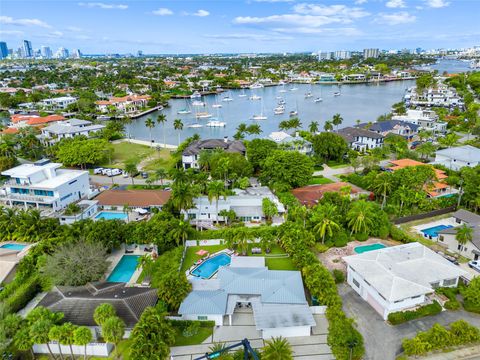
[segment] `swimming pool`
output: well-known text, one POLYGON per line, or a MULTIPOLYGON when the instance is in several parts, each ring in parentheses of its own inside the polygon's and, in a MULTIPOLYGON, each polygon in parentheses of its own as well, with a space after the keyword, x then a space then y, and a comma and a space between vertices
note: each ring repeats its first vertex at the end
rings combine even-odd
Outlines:
POLYGON ((438 232, 445 229, 451 228, 454 226, 450 225, 438 225, 433 227, 421 230, 424 234, 427 237, 431 238, 436 237, 438 236, 438 232))
POLYGON ((124 255, 107 278, 107 282, 128 282, 131 278, 137 267, 138 261, 140 257, 139 255, 124 255))
POLYGON ((376 250, 378 250, 386 247, 386 246, 380 243, 374 243, 374 244, 359 246, 355 247, 354 250, 357 254, 361 254, 365 252, 376 250))
POLYGON ((230 256, 224 253, 219 254, 214 256, 206 260, 191 271, 191 275, 205 279, 209 279, 211 277, 217 272, 220 267, 225 266, 230 264, 231 260, 230 256))
POLYGON ((104 219, 107 220, 127 220, 128 216, 127 214, 121 212, 117 212, 101 211, 95 217, 96 220, 104 219))
POLYGON ((0 248, 12 250, 20 251, 24 249, 27 245, 12 243, 8 243, 0 246, 0 248))

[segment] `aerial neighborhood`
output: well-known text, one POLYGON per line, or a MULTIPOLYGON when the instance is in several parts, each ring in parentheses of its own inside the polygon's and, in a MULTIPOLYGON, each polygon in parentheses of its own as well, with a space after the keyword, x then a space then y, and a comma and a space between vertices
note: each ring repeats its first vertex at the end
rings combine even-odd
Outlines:
MULTIPOLYGON (((0 57, 0 351, 3 359, 214 359, 318 360, 471 359, 480 353, 480 72, 467 70, 455 72, 437 70, 453 61, 464 66, 476 66, 480 50, 392 52, 375 49, 291 54, 167 55, 85 55, 62 48, 55 54, 43 47, 37 52, 26 39, 20 48, 0 57)), ((112 4, 89 3, 82 9, 123 10, 112 4)), ((183 16, 206 17, 203 12, 183 16)))

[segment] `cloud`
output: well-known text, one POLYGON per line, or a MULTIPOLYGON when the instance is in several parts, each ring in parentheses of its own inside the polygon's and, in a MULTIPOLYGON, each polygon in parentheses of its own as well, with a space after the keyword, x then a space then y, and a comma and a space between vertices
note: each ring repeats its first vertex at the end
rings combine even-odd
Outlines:
POLYGON ((44 35, 45 37, 50 38, 59 38, 63 37, 63 32, 59 31, 53 31, 49 33, 44 35))
POLYGON ((446 7, 450 5, 450 2, 443 0, 425 0, 426 5, 432 8, 439 8, 446 7))
POLYGON ((190 14, 193 16, 201 17, 205 17, 210 15, 210 12, 206 10, 200 9, 194 13, 190 14))
POLYGON ((336 38, 342 36, 346 36, 350 37, 354 36, 358 36, 363 34, 359 29, 352 27, 342 27, 324 28, 326 27, 318 28, 304 27, 298 26, 300 27, 286 28, 277 28, 271 29, 277 32, 285 33, 290 34, 315 35, 321 34, 325 36, 332 36, 336 38))
POLYGON ((283 3, 281 2, 286 3, 293 2, 296 0, 253 0, 254 2, 258 2, 275 3, 283 3))
POLYGON ((234 33, 230 34, 207 34, 202 36, 209 39, 230 40, 243 40, 264 41, 279 41, 292 40, 294 37, 287 36, 283 36, 263 34, 241 33, 234 33))
POLYGON ((389 0, 385 5, 390 8, 405 8, 406 6, 404 0, 389 0))
POLYGON ((154 15, 161 16, 167 16, 175 14, 173 12, 173 11, 167 8, 159 8, 159 9, 152 11, 153 16, 154 15))
POLYGON ((416 20, 416 16, 412 15, 405 11, 400 12, 387 14, 385 13, 379 13, 378 18, 377 17, 376 22, 390 25, 395 25, 415 22, 416 20))
POLYGON ((0 24, 10 25, 23 26, 36 26, 44 28, 52 28, 52 26, 41 20, 37 19, 29 19, 27 18, 15 19, 11 17, 7 16, 0 16, 0 24))
POLYGON ((368 2, 368 0, 355 0, 354 3, 356 5, 360 5, 364 4, 368 2))
POLYGON ((110 4, 99 2, 91 2, 83 3, 85 2, 81 2, 77 4, 82 7, 93 8, 98 8, 110 10, 113 9, 124 10, 128 9, 128 5, 120 4, 110 4))

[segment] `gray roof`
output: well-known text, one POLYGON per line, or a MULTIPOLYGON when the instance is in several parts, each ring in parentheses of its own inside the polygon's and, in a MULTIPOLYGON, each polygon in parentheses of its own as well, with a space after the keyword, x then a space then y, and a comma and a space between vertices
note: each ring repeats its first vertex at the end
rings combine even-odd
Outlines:
POLYGON ((404 122, 406 121, 394 120, 384 120, 386 121, 382 121, 371 123, 372 124, 366 123, 360 124, 356 126, 357 128, 366 129, 376 132, 384 132, 393 130, 395 126, 399 125, 400 126, 407 127, 414 131, 417 131, 420 126, 412 123, 404 122))
POLYGON ((456 278, 462 276, 465 272, 428 248, 416 242, 367 252, 361 254, 344 257, 344 261, 375 289, 387 301, 392 302, 430 293, 434 291, 431 284, 443 280, 456 278))
MULTIPOLYGON (((469 225, 473 229, 473 233, 472 244, 480 250, 480 215, 471 212, 463 209, 458 209, 452 216, 469 225)), ((437 233, 441 234, 456 234, 459 227, 455 227, 453 228, 449 228, 442 230, 437 233)))
POLYGON ((198 140, 192 143, 184 150, 182 154, 187 156, 199 154, 203 150, 209 150, 222 149, 228 152, 239 153, 243 155, 247 152, 244 144, 240 141, 235 140, 215 139, 207 139, 205 140, 198 140))
POLYGON ((102 129, 106 126, 97 124, 85 126, 71 125, 58 123, 54 123, 54 124, 48 126, 42 129, 51 133, 60 134, 73 134, 81 132, 92 131, 97 131, 102 129))
POLYGON ((285 327, 306 326, 315 326, 316 324, 315 320, 309 307, 304 305, 290 305, 286 306, 282 304, 265 304, 258 302, 252 302, 255 322, 257 330, 285 327))
POLYGON ((96 326, 93 316, 96 307, 104 303, 110 303, 115 309, 117 314, 125 323, 128 328, 133 328, 138 321, 142 313, 146 307, 155 305, 157 301, 157 293, 156 289, 133 287, 125 287, 125 283, 98 282, 78 287, 57 286, 51 291, 39 302, 37 306, 43 306, 55 312, 60 312, 64 313, 64 320, 77 325, 92 326, 96 326))
POLYGON ((379 139, 384 138, 384 136, 375 132, 368 130, 352 127, 345 127, 347 128, 340 129, 338 130, 338 134, 343 137, 347 142, 351 143, 355 141, 354 137, 365 137, 375 139, 379 139))
POLYGON ((463 145, 465 146, 454 147, 436 151, 436 154, 451 157, 451 158, 467 162, 480 162, 480 149, 470 145, 463 145))

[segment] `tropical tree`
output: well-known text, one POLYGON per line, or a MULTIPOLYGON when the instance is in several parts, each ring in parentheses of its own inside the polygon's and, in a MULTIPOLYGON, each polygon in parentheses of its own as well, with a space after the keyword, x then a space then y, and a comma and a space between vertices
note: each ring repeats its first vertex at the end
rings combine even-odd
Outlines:
POLYGON ((291 124, 288 120, 284 120, 279 123, 279 129, 285 131, 291 129, 291 124))
POLYGON ((328 132, 332 130, 333 130, 333 126, 332 122, 327 120, 324 125, 324 130, 328 132))
POLYGON ((188 221, 180 220, 179 220, 177 224, 170 232, 170 234, 175 241, 176 241, 178 247, 181 241, 183 247, 185 247, 185 242, 190 234, 192 229, 188 221))
POLYGON ((23 327, 16 333, 14 339, 14 344, 16 348, 20 351, 30 351, 33 360, 35 357, 33 350, 33 347, 34 343, 32 338, 28 327, 23 327))
POLYGON ((194 201, 195 197, 199 194, 199 190, 197 186, 186 182, 180 181, 175 181, 172 186, 171 200, 174 207, 181 212, 182 210, 185 211, 194 207, 195 205, 194 201))
POLYGON ((154 120, 149 117, 145 121, 145 126, 149 129, 150 139, 150 143, 152 143, 152 130, 155 126, 155 124, 154 120))
POLYGON ((338 130, 338 126, 342 124, 343 120, 343 119, 339 113, 338 113, 334 115, 331 122, 332 122, 333 125, 335 125, 337 130, 338 130))
POLYGON ((180 137, 181 131, 183 128, 183 121, 182 123, 181 119, 175 119, 174 122, 174 129, 178 131, 178 144, 180 147, 180 137))
POLYGON ((273 216, 276 216, 278 213, 278 209, 276 205, 273 201, 268 198, 263 198, 262 201, 262 211, 265 217, 266 217, 267 223, 271 223, 273 216))
POLYGON ((314 134, 318 132, 319 128, 319 123, 316 121, 312 121, 309 125, 309 131, 314 134))
POLYGON ((165 124, 167 120, 166 115, 164 114, 159 114, 156 120, 157 124, 161 124, 162 126, 162 131, 164 143, 164 148, 166 148, 166 141, 165 128, 165 124))
POLYGON ((127 133, 128 141, 130 141, 131 136, 130 125, 131 125, 133 121, 131 117, 127 116, 126 116, 122 119, 123 121, 123 125, 124 123, 127 127, 127 133))
POLYGON ((262 130, 260 124, 251 124, 246 128, 246 132, 251 135, 258 135, 262 133, 262 130))
POLYGON ((386 203, 387 195, 392 189, 392 179, 390 173, 385 172, 381 172, 383 173, 378 174, 373 183, 372 186, 375 192, 381 193, 383 198, 381 207, 382 209, 385 207, 386 203))
POLYGON ((468 224, 464 224, 456 230, 456 238, 457 242, 461 245, 464 245, 473 240, 473 228, 467 225, 468 224))
POLYGON ((373 224, 371 207, 369 203, 364 200, 354 201, 351 207, 347 214, 348 225, 351 229, 351 234, 358 233, 363 233, 368 234, 368 230, 373 224))
POLYGON ((157 168, 159 169, 155 170, 155 175, 156 179, 160 180, 162 187, 163 185, 163 180, 166 178, 167 174, 166 170, 163 168, 157 168))
POLYGON ((60 335, 59 340, 60 344, 69 346, 72 358, 73 359, 74 359, 74 355, 72 346, 74 343, 74 332, 76 328, 76 326, 69 322, 67 322, 60 326, 60 335))
POLYGON ((219 199, 222 195, 223 196, 225 200, 226 196, 225 185, 223 181, 213 181, 208 184, 207 189, 207 193, 209 202, 215 201, 216 215, 216 222, 218 225, 218 219, 219 215, 218 210, 218 205, 219 199))
POLYGON ((58 343, 58 347, 60 356, 61 359, 64 360, 64 357, 62 352, 61 347, 60 341, 62 334, 61 326, 57 325, 51 327, 48 333, 48 336, 51 341, 55 341, 58 343))
POLYGON ((233 237, 233 241, 238 247, 243 255, 246 256, 248 251, 248 246, 249 242, 253 240, 252 236, 250 232, 247 228, 237 228, 233 237))
POLYGON ((94 315, 93 315, 95 323, 100 326, 108 319, 116 315, 116 313, 115 309, 111 304, 107 303, 104 303, 95 308, 94 315))
POLYGON ((293 360, 293 354, 291 346, 287 340, 287 339, 281 337, 277 337, 270 340, 265 341, 265 346, 262 350, 262 360, 293 360))
POLYGON ((332 237, 334 230, 339 230, 340 228, 339 224, 335 221, 337 217, 336 211, 338 209, 335 205, 328 203, 317 206, 317 207, 313 216, 313 220, 315 224, 314 229, 313 227, 314 232, 318 234, 322 240, 324 244, 326 236, 332 237))
POLYGON ((49 352, 52 358, 55 359, 55 357, 51 349, 49 342, 50 341, 49 336, 49 330, 55 325, 48 319, 39 319, 30 326, 30 333, 32 341, 36 344, 46 344, 49 352))
POLYGON ((87 345, 92 341, 93 337, 91 332, 89 328, 84 326, 80 326, 75 329, 74 334, 74 343, 75 345, 84 346, 84 360, 88 359, 87 358, 87 345))
POLYGON ((233 356, 226 351, 226 345, 227 344, 223 343, 215 342, 209 349, 210 353, 220 353, 216 358, 220 360, 234 360, 233 356))
POLYGON ((116 316, 112 316, 104 321, 102 325, 102 335, 105 341, 114 345, 114 358, 117 358, 118 344, 123 338, 125 331, 125 324, 120 318, 116 316))
POLYGON ((125 172, 130 176, 132 183, 133 186, 134 184, 134 177, 138 172, 138 160, 135 158, 131 158, 133 159, 129 159, 125 164, 125 172))
POLYGON ((426 142, 422 144, 416 149, 418 153, 420 153, 422 158, 425 159, 435 153, 436 147, 430 142, 426 142))

